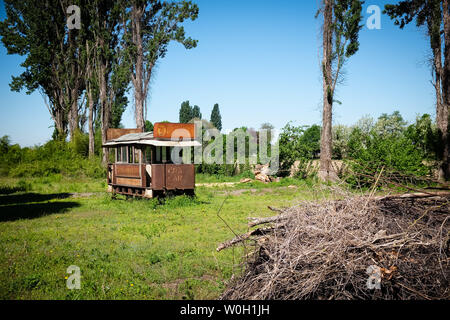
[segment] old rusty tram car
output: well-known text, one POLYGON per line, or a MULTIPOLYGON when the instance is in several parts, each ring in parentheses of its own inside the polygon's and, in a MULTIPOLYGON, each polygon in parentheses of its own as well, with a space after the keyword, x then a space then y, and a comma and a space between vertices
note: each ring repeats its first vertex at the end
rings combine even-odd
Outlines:
POLYGON ((174 147, 187 148, 201 146, 199 142, 195 140, 195 124, 155 123, 153 132, 143 132, 138 129, 109 129, 107 135, 107 141, 103 146, 115 151, 115 162, 108 164, 108 191, 113 194, 119 194, 149 198, 165 195, 169 192, 190 194, 194 194, 195 184, 195 169, 194 164, 177 164, 172 161, 171 156, 174 147))

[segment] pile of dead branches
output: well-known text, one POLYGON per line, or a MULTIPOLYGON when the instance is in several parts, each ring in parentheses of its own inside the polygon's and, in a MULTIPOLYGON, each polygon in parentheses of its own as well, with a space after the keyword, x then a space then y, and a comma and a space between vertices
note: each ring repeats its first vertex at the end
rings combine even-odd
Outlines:
POLYGON ((264 226, 219 245, 218 251, 240 243, 253 248, 246 258, 243 274, 231 281, 221 299, 450 299, 449 268, 450 195, 412 194, 401 196, 371 197, 349 197, 344 199, 317 203, 307 202, 292 208, 280 210, 278 215, 270 218, 250 219, 249 227, 264 226))

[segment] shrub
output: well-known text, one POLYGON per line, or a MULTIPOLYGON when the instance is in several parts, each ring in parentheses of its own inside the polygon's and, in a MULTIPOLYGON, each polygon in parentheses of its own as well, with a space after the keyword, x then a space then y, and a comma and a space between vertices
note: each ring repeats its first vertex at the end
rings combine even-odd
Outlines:
POLYGON ((380 117, 375 125, 367 132, 358 126, 354 127, 350 135, 348 144, 349 156, 349 167, 353 174, 350 180, 354 183, 364 186, 374 182, 366 176, 373 176, 383 168, 385 168, 385 172, 391 174, 396 174, 397 178, 402 178, 399 176, 421 177, 430 173, 430 169, 422 162, 425 157, 425 153, 421 147, 406 134, 405 124, 399 113, 395 112, 389 116, 384 115, 380 117))
POLYGON ((67 176, 85 176, 97 178, 104 177, 106 173, 99 156, 96 156, 91 159, 86 158, 87 152, 86 135, 79 133, 74 137, 74 141, 69 143, 59 140, 56 141, 52 140, 41 146, 37 146, 30 148, 22 148, 18 145, 6 145, 3 138, 1 145, 2 150, 6 150, 0 157, 0 174, 15 177, 45 177, 60 174, 67 176))
POLYGON ((348 155, 348 145, 349 137, 351 132, 351 128, 344 125, 337 125, 332 127, 332 132, 333 154, 333 158, 338 159, 343 159, 347 157, 348 155))
POLYGON ((425 114, 420 117, 418 116, 415 123, 411 125, 406 129, 405 134, 414 144, 418 148, 422 151, 426 158, 431 159, 436 159, 438 154, 440 154, 438 149, 440 148, 439 140, 439 136, 437 126, 433 123, 431 118, 429 114, 425 114))
POLYGON ((305 178, 311 174, 310 169, 312 168, 311 163, 313 159, 320 149, 320 127, 316 126, 309 127, 305 126, 294 127, 289 122, 282 130, 279 139, 279 145, 280 169, 278 175, 281 176, 290 176, 292 166, 297 162, 296 177, 305 178))
POLYGON ((74 153, 83 157, 87 157, 89 153, 89 136, 79 130, 76 130, 73 136, 73 140, 68 144, 74 153))

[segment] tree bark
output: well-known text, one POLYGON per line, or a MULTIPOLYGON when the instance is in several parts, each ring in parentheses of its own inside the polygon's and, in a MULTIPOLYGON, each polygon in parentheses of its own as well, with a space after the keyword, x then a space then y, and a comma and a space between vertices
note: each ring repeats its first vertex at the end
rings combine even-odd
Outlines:
MULTIPOLYGON (((104 145, 107 141, 107 132, 110 126, 111 118, 111 111, 110 104, 107 100, 107 78, 105 78, 109 75, 108 64, 108 60, 105 56, 105 39, 99 36, 98 41, 98 45, 102 53, 98 59, 98 67, 99 97, 101 117, 101 123, 102 145, 104 145)), ((109 162, 109 148, 102 148, 103 152, 103 156, 102 161, 105 166, 109 162)), ((104 29, 106 29, 104 25, 104 29)))
POLYGON ((91 79, 92 81, 92 57, 89 46, 89 42, 87 40, 86 45, 86 53, 87 57, 86 64, 86 75, 87 73, 86 88, 87 100, 89 111, 88 119, 89 133, 89 157, 93 157, 95 152, 95 141, 93 123, 94 115, 93 117, 94 109, 94 102, 92 92, 91 79))
MULTIPOLYGON (((105 77, 106 71, 106 66, 102 65, 99 69, 101 70, 100 79, 100 103, 102 115, 102 144, 105 144, 107 141, 107 132, 109 128, 110 124, 111 112, 109 105, 106 98, 107 96, 107 86, 105 77)), ((103 148, 103 158, 102 160, 103 164, 107 164, 109 157, 109 148, 103 148)))
POLYGON ((145 126, 144 115, 144 101, 146 98, 144 92, 144 60, 143 41, 141 31, 141 19, 145 9, 146 8, 134 5, 132 9, 132 37, 134 44, 136 47, 136 60, 135 73, 132 77, 133 84, 134 88, 135 104, 135 115, 137 129, 138 128, 143 130, 145 126))
POLYGON ((449 123, 450 91, 450 25, 449 0, 443 0, 444 39, 444 63, 442 81, 442 96, 443 104, 439 115, 438 126, 441 133, 443 147, 442 162, 442 171, 446 180, 450 179, 449 141, 448 127, 449 123))
POLYGON ((75 132, 79 129, 78 121, 79 123, 78 106, 78 89, 75 85, 71 90, 71 105, 69 115, 70 135, 71 141, 73 141, 74 136, 75 132))
POLYGON ((73 33, 69 33, 69 50, 71 57, 71 81, 72 85, 69 89, 70 98, 69 101, 70 105, 69 118, 69 125, 71 142, 73 140, 75 132, 79 129, 79 121, 78 106, 79 92, 81 77, 80 67, 78 59, 80 59, 76 57, 76 51, 78 50, 76 40, 74 39, 75 35, 73 33))
POLYGON ((322 63, 323 85, 323 114, 321 138, 320 160, 319 179, 326 181, 337 181, 337 175, 332 166, 332 116, 333 94, 332 64, 333 34, 332 30, 333 10, 332 0, 324 0, 324 5, 323 44, 323 59, 322 63))
POLYGON ((89 113, 88 117, 89 125, 88 123, 89 129, 89 157, 93 157, 95 153, 95 143, 94 130, 93 123, 94 103, 91 89, 89 89, 88 94, 88 99, 89 113))
POLYGON ((66 125, 64 119, 64 110, 60 107, 55 107, 54 112, 55 126, 58 133, 58 139, 64 139, 66 136, 66 125))

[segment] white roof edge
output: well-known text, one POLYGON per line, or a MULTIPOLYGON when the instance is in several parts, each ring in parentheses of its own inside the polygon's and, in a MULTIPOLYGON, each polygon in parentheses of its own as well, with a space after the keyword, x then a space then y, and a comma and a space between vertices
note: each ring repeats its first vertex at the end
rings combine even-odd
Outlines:
POLYGON ((109 142, 104 144, 103 146, 105 147, 109 147, 121 145, 135 144, 142 145, 162 146, 171 147, 198 147, 202 145, 197 141, 193 140, 194 141, 173 141, 151 140, 136 140, 134 141, 125 141, 109 142))

